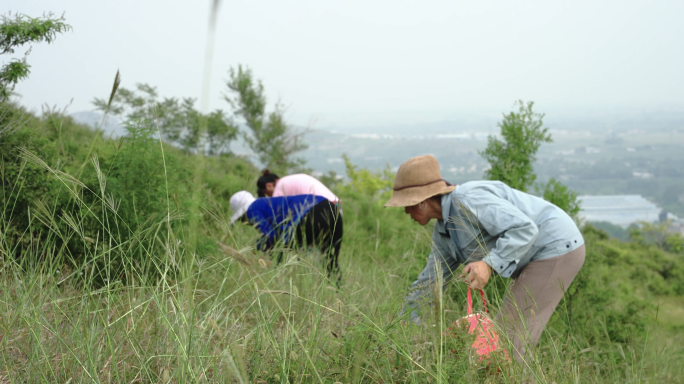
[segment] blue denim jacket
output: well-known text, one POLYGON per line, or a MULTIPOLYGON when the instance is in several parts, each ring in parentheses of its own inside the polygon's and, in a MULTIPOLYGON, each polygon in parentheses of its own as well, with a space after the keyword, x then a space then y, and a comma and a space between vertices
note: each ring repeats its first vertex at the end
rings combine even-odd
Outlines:
MULTIPOLYGON (((483 260, 497 273, 504 277, 517 277, 528 262, 556 257, 571 252, 585 243, 575 222, 561 209, 542 199, 514 189, 499 181, 475 181, 459 185, 455 190, 441 198, 443 220, 437 220, 432 236, 432 249, 425 268, 413 284, 406 300, 410 307, 417 308, 419 301, 431 293, 437 270, 441 271, 444 285, 450 280, 453 273, 461 264, 476 260, 483 260)), ((411 320, 418 321, 418 314, 414 311, 411 316, 411 320)))

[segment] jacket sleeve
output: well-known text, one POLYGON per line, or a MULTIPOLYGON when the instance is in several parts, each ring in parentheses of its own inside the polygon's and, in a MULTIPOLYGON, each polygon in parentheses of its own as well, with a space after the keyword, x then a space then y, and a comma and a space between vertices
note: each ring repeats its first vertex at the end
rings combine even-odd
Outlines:
POLYGON ((492 236, 498 236, 495 245, 483 260, 495 271, 503 277, 509 278, 516 269, 522 258, 526 256, 538 236, 539 230, 533 220, 508 201, 493 194, 484 192, 480 192, 463 199, 463 203, 476 215, 480 226, 492 236))
POLYGON ((412 311, 410 318, 416 324, 420 324, 420 317, 417 311, 426 304, 431 307, 433 299, 434 284, 437 283, 437 279, 441 274, 442 289, 450 280, 456 269, 460 266, 460 262, 452 255, 448 245, 444 242, 451 241, 448 237, 441 234, 435 229, 432 236, 432 249, 427 260, 427 264, 417 279, 412 285, 406 298, 406 305, 401 313, 405 313, 408 306, 412 311))

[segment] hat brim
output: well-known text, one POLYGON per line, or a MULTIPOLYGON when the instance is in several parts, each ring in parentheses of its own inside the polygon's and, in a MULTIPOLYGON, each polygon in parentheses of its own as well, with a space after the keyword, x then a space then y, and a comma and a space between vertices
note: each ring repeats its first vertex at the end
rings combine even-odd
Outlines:
POLYGON ((404 207, 416 205, 433 196, 442 195, 452 192, 457 186, 446 186, 442 183, 430 184, 432 185, 408 188, 393 192, 391 199, 383 206, 388 207, 404 207))
POLYGON ((230 225, 231 225, 241 217, 241 216, 245 214, 248 208, 248 207, 241 206, 234 214, 233 214, 230 221, 230 225))

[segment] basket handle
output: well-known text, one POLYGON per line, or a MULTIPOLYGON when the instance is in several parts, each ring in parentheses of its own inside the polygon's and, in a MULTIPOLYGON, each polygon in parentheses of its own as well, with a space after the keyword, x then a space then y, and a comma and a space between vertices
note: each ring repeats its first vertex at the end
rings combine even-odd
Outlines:
MULTIPOLYGON (((471 315, 473 311, 473 302, 471 292, 472 287, 468 286, 467 297, 467 315, 471 315)), ((486 313, 488 312, 487 307, 487 303, 485 297, 485 295, 482 289, 479 289, 484 308, 486 313)))

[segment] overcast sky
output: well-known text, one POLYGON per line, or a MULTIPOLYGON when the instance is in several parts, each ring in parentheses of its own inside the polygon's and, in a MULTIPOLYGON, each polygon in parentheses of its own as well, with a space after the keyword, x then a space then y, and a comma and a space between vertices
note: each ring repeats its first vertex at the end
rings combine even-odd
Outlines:
MULTIPOLYGON (((602 0, 549 1, 491 0, 484 1, 320 0, 237 0, 220 2, 208 105, 212 108, 228 108, 221 96, 229 67, 246 64, 264 84, 271 102, 279 99, 288 107, 290 121, 324 128, 405 122, 438 121, 458 117, 497 116, 511 108, 514 99, 535 100, 540 111, 562 114, 683 109, 684 103, 684 1, 602 0)), ((43 103, 64 107, 73 98, 69 111, 91 110, 93 97, 108 97, 117 68, 121 71, 124 88, 142 81, 158 87, 161 96, 201 97, 210 1, 188 0, 116 0, 3 0, 0 10, 37 16, 46 12, 63 13, 74 30, 58 37, 53 44, 35 44, 28 60, 33 73, 17 87, 24 104, 38 110, 43 103)), ((10 58, 0 55, 2 63, 10 58)))

